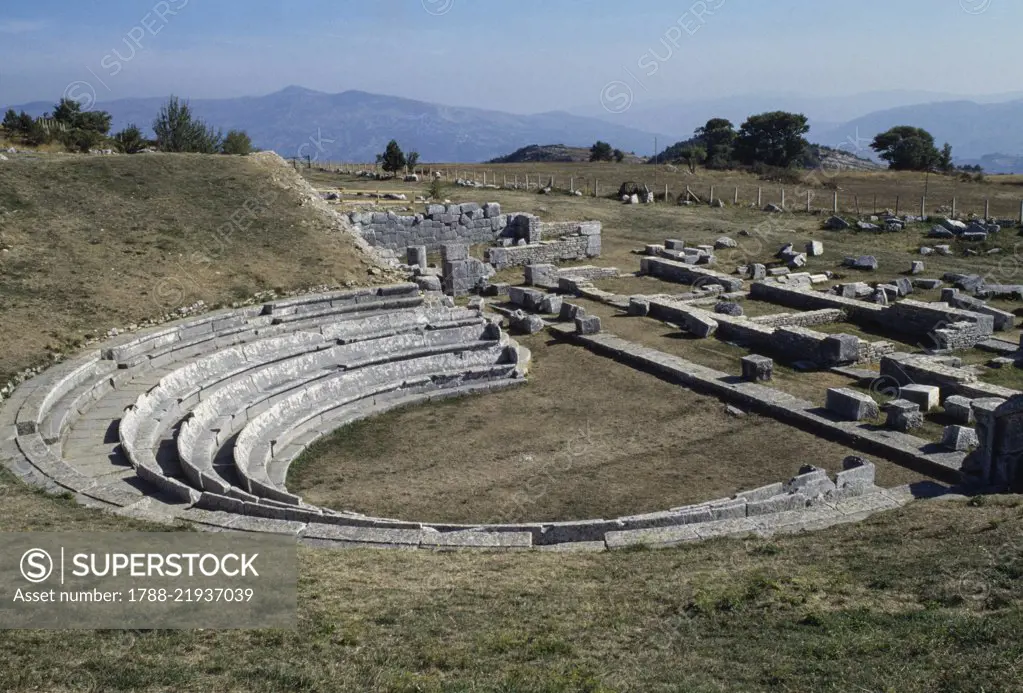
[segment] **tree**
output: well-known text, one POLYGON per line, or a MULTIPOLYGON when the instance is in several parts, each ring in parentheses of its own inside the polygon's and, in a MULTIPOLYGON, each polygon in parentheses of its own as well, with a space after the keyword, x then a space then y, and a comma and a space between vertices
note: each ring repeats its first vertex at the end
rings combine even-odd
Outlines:
POLYGON ((735 141, 735 155, 741 163, 748 165, 759 163, 771 166, 785 168, 795 164, 802 160, 809 146, 805 136, 809 129, 806 115, 777 111, 750 116, 740 128, 735 141))
POLYGON ((60 102, 55 106, 52 119, 65 127, 68 131, 77 129, 90 131, 105 135, 109 132, 112 116, 104 111, 94 111, 82 112, 80 103, 63 97, 60 102))
POLYGON ((251 139, 245 131, 235 130, 230 130, 225 137, 223 141, 221 150, 223 154, 232 155, 245 156, 251 153, 252 149, 252 144, 251 139))
POLYGON ((22 122, 18 114, 12 109, 8 109, 5 114, 1 127, 6 131, 11 134, 23 132, 22 127, 22 122))
POLYGON ((707 153, 707 163, 709 168, 723 169, 731 167, 734 157, 734 148, 737 134, 731 121, 723 118, 712 118, 705 125, 695 131, 695 138, 701 142, 707 153))
POLYGON ((690 173, 695 173, 697 166, 703 163, 707 160, 707 150, 702 145, 696 144, 691 144, 684 147, 680 150, 680 160, 686 163, 689 169, 690 173))
POLYGON ((119 151, 126 154, 135 154, 140 152, 148 145, 140 129, 134 124, 130 124, 125 129, 115 134, 113 138, 116 146, 119 151))
POLYGON ((947 173, 953 171, 955 167, 953 162, 952 147, 947 141, 939 154, 938 165, 939 170, 947 173))
POLYGON ((590 147, 590 162, 612 161, 614 156, 612 147, 609 143, 602 141, 598 141, 590 147))
POLYGON ((889 163, 889 167, 894 170, 909 170, 926 171, 938 166, 942 155, 936 148, 933 136, 924 129, 911 126, 898 126, 877 135, 870 146, 881 158, 889 163))
POLYGON ((410 170, 415 168, 418 163, 420 157, 419 152, 413 151, 408 153, 406 165, 410 170))
POLYGON ((159 151, 170 152, 216 153, 220 151, 223 138, 222 134, 193 116, 188 102, 181 102, 176 96, 171 96, 166 104, 162 106, 153 124, 153 129, 156 135, 156 144, 159 151))
POLYGON ((613 157, 615 162, 619 163, 624 162, 625 154, 622 150, 618 149, 614 149, 613 153, 613 157))
POLYGON ((69 151, 77 151, 83 153, 87 153, 92 149, 96 147, 103 142, 104 138, 102 134, 94 130, 79 128, 76 128, 63 131, 60 136, 60 140, 69 151))
POLYGON ((383 154, 377 156, 377 160, 385 172, 396 173, 405 169, 407 165, 407 160, 405 155, 396 141, 392 139, 388 144, 383 154))

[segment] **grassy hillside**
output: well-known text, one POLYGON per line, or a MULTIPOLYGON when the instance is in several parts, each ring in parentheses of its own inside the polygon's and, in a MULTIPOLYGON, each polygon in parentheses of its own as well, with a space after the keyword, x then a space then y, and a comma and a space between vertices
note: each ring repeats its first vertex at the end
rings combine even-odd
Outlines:
POLYGON ((48 351, 66 351, 87 336, 171 312, 202 299, 211 306, 241 300, 258 291, 367 281, 367 263, 348 238, 339 233, 294 191, 271 182, 271 173, 286 182, 292 171, 275 165, 272 157, 237 158, 184 155, 93 157, 58 155, 20 155, 0 164, 0 326, 0 384, 16 371, 45 359, 48 351))
MULTIPOLYGON (((682 691, 1022 691, 1021 595, 1023 510, 1018 497, 921 503, 854 525, 799 536, 711 542, 669 550, 590 554, 504 554, 301 550, 298 626, 294 631, 0 631, 0 691, 325 691, 563 693, 682 691)), ((5 512, 0 518, 1 531, 106 530, 140 529, 144 526, 36 494, 0 472, 5 512)))

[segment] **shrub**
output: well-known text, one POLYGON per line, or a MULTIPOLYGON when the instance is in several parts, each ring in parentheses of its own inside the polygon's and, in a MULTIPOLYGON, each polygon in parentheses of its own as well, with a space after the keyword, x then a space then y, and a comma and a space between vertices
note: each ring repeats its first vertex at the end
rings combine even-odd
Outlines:
POLYGON ((182 102, 173 95, 161 109, 153 124, 153 129, 156 134, 157 147, 160 151, 169 152, 215 153, 221 150, 222 136, 221 131, 215 131, 204 122, 194 117, 187 102, 182 102))
POLYGON ((135 154, 140 152, 147 146, 147 142, 144 137, 140 129, 134 124, 130 124, 127 128, 115 134, 113 138, 116 147, 121 153, 130 154, 135 154))
POLYGON ((221 150, 223 154, 232 155, 245 156, 251 153, 253 149, 251 139, 246 132, 238 130, 230 130, 224 138, 221 150))

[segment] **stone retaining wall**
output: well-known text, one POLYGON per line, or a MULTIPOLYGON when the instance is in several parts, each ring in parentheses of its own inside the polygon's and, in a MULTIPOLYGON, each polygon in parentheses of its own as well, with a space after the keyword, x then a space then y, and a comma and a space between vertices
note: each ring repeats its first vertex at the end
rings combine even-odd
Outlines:
POLYGON ((846 311, 842 309, 834 308, 802 312, 760 316, 751 318, 752 322, 768 327, 808 327, 845 321, 847 316, 846 311))

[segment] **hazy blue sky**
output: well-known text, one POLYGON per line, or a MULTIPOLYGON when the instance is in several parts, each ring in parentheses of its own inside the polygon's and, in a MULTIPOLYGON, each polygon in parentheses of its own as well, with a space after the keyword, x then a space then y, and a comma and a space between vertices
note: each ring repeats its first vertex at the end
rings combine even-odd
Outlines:
POLYGON ((640 0, 363 0, 39 0, 0 5, 0 104, 57 99, 71 83, 71 92, 94 89, 99 101, 130 96, 161 96, 172 92, 193 98, 263 94, 294 84, 334 92, 355 88, 452 104, 531 112, 600 104, 601 95, 613 107, 627 85, 638 102, 684 97, 711 98, 740 93, 773 91, 834 95, 885 89, 921 89, 939 92, 979 94, 1023 90, 1023 70, 1018 55, 1023 6, 1020 0, 640 0))

